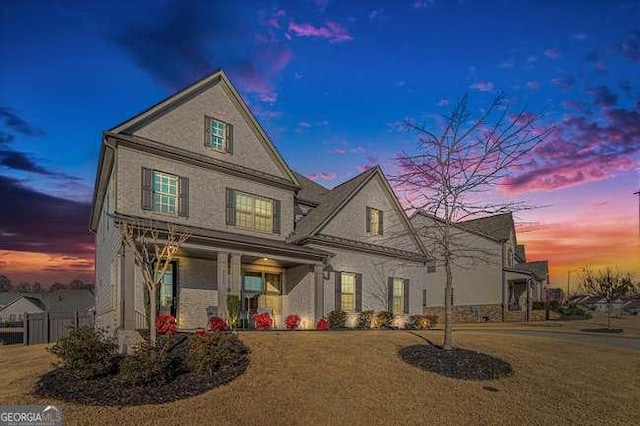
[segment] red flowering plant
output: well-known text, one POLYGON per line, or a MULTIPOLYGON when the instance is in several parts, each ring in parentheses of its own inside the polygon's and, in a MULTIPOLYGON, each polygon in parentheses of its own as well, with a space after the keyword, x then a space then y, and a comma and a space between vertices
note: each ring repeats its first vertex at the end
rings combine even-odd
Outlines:
POLYGON ((273 323, 273 320, 267 311, 262 313, 256 314, 253 315, 253 319, 255 323, 255 326, 257 330, 263 330, 267 329, 271 327, 273 323))
POLYGON ((329 322, 324 318, 322 318, 318 321, 317 326, 317 330, 324 331, 328 330, 329 328, 329 322))
POLYGON ((172 334, 176 334, 176 320, 174 316, 168 315, 161 315, 163 314, 157 316, 156 321, 156 330, 159 335, 172 334))
POLYGON ((211 318, 210 316, 208 323, 208 327, 210 331, 226 331, 228 328, 227 324, 225 320, 217 316, 212 316, 211 318))
POLYGON ((199 330, 196 330, 195 334, 197 335, 195 336, 204 337, 206 334, 206 330, 202 329, 198 329, 199 330))
POLYGON ((301 319, 298 315, 288 315, 285 321, 287 329, 291 330, 295 329, 300 325, 301 319))

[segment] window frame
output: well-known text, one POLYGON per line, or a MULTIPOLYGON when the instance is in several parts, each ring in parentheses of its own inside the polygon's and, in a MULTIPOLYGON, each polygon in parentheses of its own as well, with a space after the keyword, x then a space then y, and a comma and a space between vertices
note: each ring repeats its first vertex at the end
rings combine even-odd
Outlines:
POLYGON ((204 146, 215 150, 219 152, 228 152, 228 140, 230 128, 230 125, 224 121, 218 119, 210 116, 205 115, 205 137, 204 146), (213 124, 216 123, 223 125, 223 135, 221 136, 214 134, 213 124), (212 142, 214 136, 222 139, 222 143, 220 147, 215 146, 212 142))
POLYGON ((404 304, 405 300, 404 301, 405 295, 404 296, 405 284, 405 279, 403 278, 393 277, 392 300, 392 311, 395 315, 399 315, 404 314, 405 308, 404 304), (396 309, 396 305, 398 302, 399 298, 399 309, 396 309), (398 293, 397 288, 399 284, 400 291, 398 293))
POLYGON ((366 206, 366 215, 365 219, 366 223, 366 231, 368 235, 373 236, 383 236, 383 210, 372 207, 366 206))
POLYGON ((172 216, 178 216, 179 212, 180 184, 180 177, 176 175, 153 169, 152 171, 151 194, 151 210, 155 213, 172 216), (169 178, 175 181, 175 194, 167 193, 155 189, 156 175, 169 178), (157 209, 157 205, 165 205, 162 203, 156 203, 156 194, 160 197, 166 197, 173 198, 174 201, 173 206, 173 212, 168 212, 157 209))
POLYGON ((274 233, 274 219, 275 215, 274 206, 274 199, 242 191, 235 190, 234 210, 235 212, 235 227, 259 232, 270 233, 274 233), (265 210, 270 210, 270 215, 260 214, 256 211, 256 201, 259 200, 263 201, 270 207, 265 210), (248 197, 251 201, 251 205, 250 212, 245 209, 239 209, 239 201, 243 196, 248 197), (240 214, 250 215, 251 221, 251 226, 245 226, 239 218, 240 214), (266 219, 267 227, 266 229, 258 228, 256 225, 256 218, 266 219))
POLYGON ((340 307, 342 311, 349 312, 356 312, 357 308, 357 274, 350 272, 341 272, 340 279, 340 307), (348 277, 352 279, 352 285, 353 287, 352 292, 345 292, 345 277, 348 277), (345 306, 345 297, 351 298, 352 308, 348 310, 345 306))

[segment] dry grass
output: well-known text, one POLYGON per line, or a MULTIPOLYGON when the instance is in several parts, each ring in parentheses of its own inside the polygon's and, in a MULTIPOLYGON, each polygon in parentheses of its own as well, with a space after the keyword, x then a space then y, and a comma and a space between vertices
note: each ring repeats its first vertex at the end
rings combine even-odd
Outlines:
MULTIPOLYGON (((25 347, 0 347, 0 373, 4 380, 0 393, 0 403, 52 403, 64 407, 65 424, 163 424, 286 425, 471 424, 632 424, 640 415, 640 390, 637 374, 640 369, 639 353, 622 349, 563 342, 536 337, 457 332, 455 336, 457 345, 491 354, 512 363, 515 376, 490 382, 466 382, 447 378, 423 371, 402 362, 397 355, 399 348, 420 342, 420 338, 408 332, 371 332, 306 332, 244 333, 240 336, 252 349, 252 361, 245 375, 226 386, 192 398, 158 406, 142 406, 126 408, 85 406, 36 399, 28 395, 28 389, 48 367, 53 358, 41 346, 25 347), (499 392, 490 392, 483 387, 496 387, 499 392)), ((442 334, 438 330, 418 333, 437 341, 442 334)))

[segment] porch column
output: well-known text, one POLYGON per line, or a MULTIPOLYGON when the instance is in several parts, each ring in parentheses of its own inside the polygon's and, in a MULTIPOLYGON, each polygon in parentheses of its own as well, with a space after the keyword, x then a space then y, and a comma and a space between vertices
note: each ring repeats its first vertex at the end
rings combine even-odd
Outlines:
POLYGON ((526 320, 527 322, 531 321, 532 303, 532 291, 531 287, 532 285, 532 281, 531 279, 527 279, 526 284, 526 304, 527 302, 526 311, 526 320))
POLYGON ((218 252, 217 263, 217 278, 218 302, 217 315, 222 318, 227 318, 227 304, 226 304, 228 285, 228 252, 218 252))
POLYGON ((231 272, 230 287, 230 294, 235 294, 240 296, 242 275, 241 274, 241 253, 232 253, 230 261, 231 272))
POLYGON ((133 254, 130 249, 123 245, 121 260, 121 272, 122 316, 122 325, 125 330, 133 330, 136 328, 135 315, 135 263, 133 254))
POLYGON ((313 294, 314 316, 314 329, 315 325, 324 314, 324 288, 323 269, 323 265, 315 265, 313 270, 314 272, 314 290, 313 294))

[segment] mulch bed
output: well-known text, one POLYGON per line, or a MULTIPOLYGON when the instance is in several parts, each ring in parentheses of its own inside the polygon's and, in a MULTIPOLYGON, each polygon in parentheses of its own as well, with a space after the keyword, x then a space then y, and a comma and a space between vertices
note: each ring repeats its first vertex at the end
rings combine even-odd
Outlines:
MULTIPOLYGON (((160 404, 198 395, 230 382, 244 373, 249 365, 249 357, 212 375, 192 373, 184 368, 170 381, 163 384, 150 386, 124 386, 119 380, 117 375, 112 375, 86 380, 76 378, 63 368, 57 368, 42 376, 36 385, 33 394, 39 397, 60 399, 65 401, 91 405, 128 406, 147 404, 160 404)), ((180 339, 171 352, 176 356, 184 358, 187 347, 187 339, 180 339)))
POLYGON ((449 377, 464 380, 490 380, 509 376, 513 374, 512 366, 505 361, 489 355, 469 350, 457 348, 450 350, 444 350, 432 344, 424 343, 403 348, 400 352, 400 357, 406 362, 421 369, 449 377))

